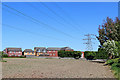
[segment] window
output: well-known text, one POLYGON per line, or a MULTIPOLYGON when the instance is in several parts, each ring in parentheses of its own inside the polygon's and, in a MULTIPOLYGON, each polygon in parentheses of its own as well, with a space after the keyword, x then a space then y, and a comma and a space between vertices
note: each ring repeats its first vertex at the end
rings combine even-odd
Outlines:
POLYGON ((15 50, 14 53, 16 53, 15 50))
POLYGON ((55 55, 54 53, 53 55, 55 55))
POLYGON ((12 53, 12 51, 9 52, 12 53))
POLYGON ((51 52, 50 50, 49 52, 51 52))
POLYGON ((29 53, 30 55, 30 52, 29 53))
POLYGON ((34 54, 34 52, 31 53, 34 54))
POLYGON ((20 54, 20 51, 19 52, 20 54))
POLYGON ((41 52, 40 49, 36 52, 41 52))
POLYGON ((24 53, 27 54, 27 52, 24 53))
POLYGON ((47 50, 43 50, 44 54, 46 51, 47 50))
POLYGON ((55 52, 54 50, 53 52, 55 52))
POLYGON ((51 53, 50 55, 52 55, 51 53))

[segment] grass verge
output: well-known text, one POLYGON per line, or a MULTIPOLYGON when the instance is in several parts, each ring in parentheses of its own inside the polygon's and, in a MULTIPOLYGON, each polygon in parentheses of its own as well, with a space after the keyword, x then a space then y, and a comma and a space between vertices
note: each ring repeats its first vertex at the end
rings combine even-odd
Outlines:
POLYGON ((6 62, 8 61, 2 60, 0 61, 2 62, 6 62))
POLYGON ((118 77, 118 80, 120 80, 120 58, 117 58, 108 60, 107 61, 105 64, 110 66, 112 71, 114 74, 117 79, 118 77))

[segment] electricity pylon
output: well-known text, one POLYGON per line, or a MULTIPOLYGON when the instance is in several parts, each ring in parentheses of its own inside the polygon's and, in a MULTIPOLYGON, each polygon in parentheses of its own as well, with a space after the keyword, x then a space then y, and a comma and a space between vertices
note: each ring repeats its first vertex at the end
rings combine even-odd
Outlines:
MULTIPOLYGON (((83 36, 87 36, 87 38, 82 40, 86 40, 88 41, 82 44, 86 44, 86 51, 92 51, 93 49, 92 43, 93 45, 92 39, 96 40, 97 39, 90 37, 92 36, 96 36, 93 34, 88 34, 83 36)), ((95 44, 95 43, 94 42, 94 44, 95 44)))

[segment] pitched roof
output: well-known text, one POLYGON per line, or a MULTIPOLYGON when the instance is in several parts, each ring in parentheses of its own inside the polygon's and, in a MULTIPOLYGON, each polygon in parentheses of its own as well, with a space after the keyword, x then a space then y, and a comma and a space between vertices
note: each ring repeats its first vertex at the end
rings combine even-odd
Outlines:
POLYGON ((34 47, 34 49, 37 49, 35 50, 40 49, 47 49, 44 47, 34 47))
POLYGON ((33 50, 31 49, 25 49, 24 52, 33 52, 33 50))
POLYGON ((7 51, 22 51, 22 49, 20 48, 7 48, 7 51))
POLYGON ((55 47, 48 47, 47 50, 49 51, 54 50, 58 51, 62 49, 61 48, 55 47))
POLYGON ((40 49, 40 52, 46 51, 46 48, 44 47, 35 47, 33 48, 37 50, 35 51, 39 51, 40 49))
POLYGON ((63 50, 74 50, 69 47, 64 47, 60 49, 63 50))

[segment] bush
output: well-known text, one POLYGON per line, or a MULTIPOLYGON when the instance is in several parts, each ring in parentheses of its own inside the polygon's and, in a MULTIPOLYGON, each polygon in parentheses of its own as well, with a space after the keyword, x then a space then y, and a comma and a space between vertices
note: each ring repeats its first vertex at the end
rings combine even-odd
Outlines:
POLYGON ((26 56, 25 55, 21 55, 20 58, 26 58, 26 56))
POLYGON ((4 60, 3 60, 0 62, 8 62, 4 60))
POLYGON ((117 59, 111 59, 107 60, 106 64, 109 65, 111 65, 115 63, 120 63, 120 58, 115 58, 117 59))
POLYGON ((58 51, 58 56, 63 58, 64 57, 69 57, 80 58, 82 53, 79 51, 58 51))
POLYGON ((85 50, 84 55, 86 59, 91 60, 96 59, 96 56, 97 52, 95 51, 86 51, 85 50))
POLYGON ((118 48, 117 51, 118 53, 119 54, 115 56, 120 57, 120 41, 116 41, 115 43, 118 48))
POLYGON ((85 58, 89 60, 98 59, 108 59, 108 54, 103 50, 105 49, 99 48, 98 51, 87 51, 83 52, 85 53, 85 58))
POLYGON ((74 51, 74 57, 75 59, 79 59, 80 58, 82 53, 78 51, 74 51))
POLYGON ((111 67, 111 71, 112 69, 114 71, 114 75, 117 77, 119 77, 120 71, 120 63, 113 63, 111 67))
POLYGON ((120 72, 120 58, 115 58, 117 59, 113 59, 107 60, 106 64, 111 66, 111 70, 115 71, 114 72, 114 75, 118 78, 119 78, 120 72))
POLYGON ((111 65, 115 62, 113 60, 109 60, 106 62, 107 65, 111 65))
POLYGON ((2 57, 8 57, 8 54, 2 54, 2 57))
POLYGON ((99 59, 108 59, 109 55, 106 53, 105 49, 101 48, 99 48, 98 51, 97 55, 96 53, 96 58, 99 59))

